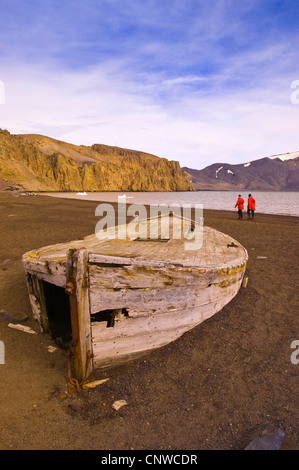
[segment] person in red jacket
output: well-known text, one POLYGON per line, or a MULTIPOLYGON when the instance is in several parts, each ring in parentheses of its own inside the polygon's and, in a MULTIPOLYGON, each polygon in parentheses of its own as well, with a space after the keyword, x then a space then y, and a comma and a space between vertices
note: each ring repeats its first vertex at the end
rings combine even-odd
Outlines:
POLYGON ((238 199, 235 205, 235 207, 238 207, 238 210, 239 220, 242 220, 243 218, 244 202, 245 202, 243 198, 242 198, 240 194, 238 195, 238 199))
POLYGON ((252 221, 254 219, 255 207, 255 200, 251 194, 249 194, 248 197, 247 211, 248 219, 250 219, 250 212, 251 214, 252 221))

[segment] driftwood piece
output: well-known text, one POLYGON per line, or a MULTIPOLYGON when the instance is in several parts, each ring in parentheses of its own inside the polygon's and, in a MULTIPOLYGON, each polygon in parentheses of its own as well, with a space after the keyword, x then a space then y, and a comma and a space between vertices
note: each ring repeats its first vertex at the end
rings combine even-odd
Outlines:
POLYGON ((113 403, 112 407, 117 411, 122 407, 127 405, 127 404, 126 400, 120 399, 122 400, 118 400, 113 403))
POLYGON ((105 379, 95 380, 96 381, 88 382, 82 385, 83 390, 90 389, 92 389, 108 381, 110 379, 108 378, 105 379))
POLYGON ((13 323, 9 323, 8 326, 9 327, 15 329, 31 334, 38 334, 35 331, 30 328, 30 327, 18 324, 13 323))

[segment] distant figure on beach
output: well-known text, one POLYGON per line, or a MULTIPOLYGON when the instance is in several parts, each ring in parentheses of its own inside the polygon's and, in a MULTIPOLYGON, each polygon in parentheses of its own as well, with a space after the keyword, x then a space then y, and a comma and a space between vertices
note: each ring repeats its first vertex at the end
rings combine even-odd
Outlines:
POLYGON ((251 217, 252 221, 254 219, 255 207, 255 200, 251 194, 249 194, 248 197, 247 211, 248 219, 250 219, 250 214, 251 212, 251 217))
POLYGON ((241 220, 243 219, 244 201, 245 202, 243 198, 242 198, 240 194, 238 195, 238 199, 235 205, 235 207, 238 207, 238 219, 241 220))

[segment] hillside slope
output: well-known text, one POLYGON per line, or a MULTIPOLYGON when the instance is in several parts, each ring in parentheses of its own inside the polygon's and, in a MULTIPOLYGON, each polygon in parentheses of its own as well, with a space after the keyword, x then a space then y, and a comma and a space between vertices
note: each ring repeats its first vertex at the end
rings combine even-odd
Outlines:
POLYGON ((299 159, 295 153, 293 159, 282 159, 278 156, 264 158, 247 163, 234 165, 223 163, 215 163, 201 170, 197 170, 185 167, 183 168, 196 190, 239 190, 243 189, 277 191, 299 191, 299 159))
POLYGON ((187 191, 194 191, 193 187, 185 173, 177 162, 141 152, 98 144, 90 146, 77 146, 44 136, 27 134, 23 135, 13 135, 5 130, 0 130, 0 189, 14 188, 32 191, 187 191))

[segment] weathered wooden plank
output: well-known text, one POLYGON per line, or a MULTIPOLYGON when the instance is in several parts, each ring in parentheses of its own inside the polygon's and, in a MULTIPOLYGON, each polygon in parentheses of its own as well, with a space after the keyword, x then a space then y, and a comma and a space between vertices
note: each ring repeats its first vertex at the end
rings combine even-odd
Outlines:
POLYGON ((23 258, 23 265, 26 272, 27 273, 35 276, 39 279, 61 287, 64 287, 66 284, 66 272, 65 259, 56 259, 42 260, 36 259, 32 256, 28 255, 23 258))
POLYGON ((65 260, 58 260, 54 259, 46 260, 42 260, 27 259, 23 260, 24 267, 28 270, 33 270, 36 272, 46 274, 56 275, 60 276, 61 275, 65 276, 66 270, 65 264, 65 260))
POLYGON ((178 312, 169 312, 165 315, 152 315, 147 317, 125 318, 121 321, 116 323, 114 327, 103 330, 101 325, 99 329, 96 323, 92 324, 94 363, 95 367, 107 367, 116 361, 121 361, 139 355, 148 350, 159 348, 178 338, 184 333, 202 322, 211 316, 216 312, 222 309, 224 305, 230 301, 235 294, 235 290, 225 297, 215 302, 195 309, 191 309, 178 312))
MULTIPOLYGON (((101 323, 103 322, 99 322, 100 333, 99 335, 100 341, 105 341, 106 339, 117 338, 120 336, 135 336, 135 334, 145 334, 156 329, 165 331, 167 336, 167 331, 170 330, 185 327, 187 328, 191 325, 195 325, 199 323, 210 316, 215 312, 214 307, 218 312, 217 308, 226 304, 235 294, 237 290, 237 286, 232 286, 226 293, 226 295, 212 302, 193 308, 181 310, 165 312, 163 315, 157 314, 149 314, 145 316, 131 317, 123 317, 120 321, 116 321, 114 327, 103 329, 101 323)), ((92 333, 93 341, 97 342, 97 333, 98 323, 94 322, 92 325, 92 333)))
POLYGON ((128 247, 123 247, 123 252, 121 256, 118 254, 119 248, 116 241, 111 241, 110 253, 99 253, 91 252, 89 255, 89 262, 94 264, 113 263, 117 265, 124 265, 122 264, 141 266, 172 267, 178 266, 203 269, 220 269, 224 266, 237 265, 241 264, 247 256, 246 249, 237 247, 228 248, 227 244, 232 240, 227 237, 223 239, 222 244, 217 244, 217 239, 212 243, 207 243, 201 250, 189 251, 189 257, 180 257, 181 253, 185 249, 179 244, 172 241, 166 250, 157 250, 157 244, 155 247, 155 242, 147 242, 147 244, 141 242, 139 243, 146 247, 142 250, 128 250, 128 247), (156 257, 151 256, 151 253, 155 253, 156 257))
POLYGON ((244 269, 243 267, 225 268, 219 271, 190 268, 168 268, 166 267, 158 268, 146 266, 130 266, 108 267, 102 267, 95 265, 91 265, 89 269, 91 293, 99 288, 106 289, 121 289, 125 288, 138 289, 151 287, 156 288, 166 287, 170 285, 177 288, 189 286, 195 286, 204 288, 211 283, 220 283, 224 281, 227 276, 241 275, 244 269))
POLYGON ((129 265, 134 264, 137 262, 131 257, 124 257, 109 255, 99 254, 89 253, 89 263, 102 264, 108 264, 113 263, 116 265, 122 265, 126 264, 129 265))
POLYGON ((95 286, 90 290, 90 310, 91 314, 107 309, 122 308, 127 308, 130 316, 135 316, 144 315, 153 312, 163 314, 170 310, 177 310, 195 307, 211 302, 223 296, 223 289, 235 284, 240 285, 242 278, 242 274, 238 274, 224 280, 222 279, 220 283, 216 284, 207 280, 195 286, 183 286, 179 288, 172 286, 159 287, 159 288, 152 287, 136 289, 123 288, 119 290, 109 289, 105 289, 95 286))
POLYGON ((35 284, 35 276, 28 273, 26 273, 26 278, 27 288, 29 296, 29 299, 33 315, 36 320, 40 323, 41 323, 41 311, 39 299, 37 297, 37 290, 35 284))
POLYGON ((109 366, 118 362, 122 362, 123 359, 133 358, 143 353, 163 346, 176 339, 186 331, 185 329, 177 330, 169 332, 168 331, 167 340, 163 339, 163 335, 160 333, 136 336, 128 338, 124 337, 120 337, 115 344, 110 344, 107 342, 94 344, 94 354, 95 356, 94 361, 95 367, 103 368, 109 366))
MULTIPOLYGON (((135 288, 160 287, 170 285, 178 287, 192 285, 196 286, 202 283, 206 286, 206 280, 209 284, 215 277, 214 271, 208 272, 200 269, 182 268, 157 268, 145 266, 135 266, 107 267, 102 267, 95 265, 91 265, 89 270, 90 276, 90 283, 91 289, 95 286, 105 288, 135 288)), ((224 269, 223 275, 219 272, 220 278, 230 273, 224 269)), ((242 268, 231 271, 233 272, 241 272, 242 268)))
POLYGON ((27 287, 29 295, 29 299, 31 306, 34 318, 40 323, 41 329, 44 333, 49 333, 49 323, 46 309, 44 296, 43 287, 42 283, 37 276, 27 273, 26 276, 27 287))
POLYGON ((38 292, 40 307, 40 321, 43 332, 48 333, 50 332, 49 318, 48 317, 46 305, 44 292, 43 283, 40 279, 36 279, 36 284, 38 292))
POLYGON ((96 265, 91 265, 89 270, 91 290, 96 286, 104 288, 124 288, 128 287, 135 288, 158 287, 176 284, 176 286, 185 285, 188 281, 195 285, 202 277, 201 273, 195 273, 194 276, 188 276, 188 273, 184 272, 180 272, 176 270, 167 268, 157 268, 145 266, 122 266, 117 268, 113 267, 100 267, 96 265))
POLYGON ((30 275, 34 276, 40 280, 42 280, 59 287, 65 287, 66 285, 66 278, 67 277, 58 275, 53 276, 53 274, 48 274, 40 272, 36 272, 32 269, 29 269, 25 271, 30 275))
POLYGON ((77 251, 69 250, 67 258, 67 273, 68 277, 67 290, 70 296, 70 305, 72 330, 74 353, 74 361, 76 377, 80 381, 87 377, 93 369, 90 321, 89 299, 88 288, 88 253, 86 249, 81 249, 77 251))

